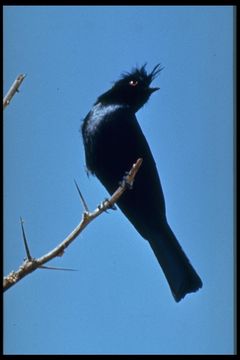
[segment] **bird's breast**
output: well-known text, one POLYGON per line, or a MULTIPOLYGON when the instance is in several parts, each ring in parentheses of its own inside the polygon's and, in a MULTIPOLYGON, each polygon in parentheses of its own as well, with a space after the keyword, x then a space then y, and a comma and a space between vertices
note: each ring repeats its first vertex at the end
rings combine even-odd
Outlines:
POLYGON ((113 121, 114 119, 114 115, 118 113, 118 112, 122 107, 121 105, 117 104, 104 105, 100 104, 96 104, 91 111, 88 121, 86 131, 94 137, 94 133, 99 131, 104 126, 106 126, 109 121, 113 121))
POLYGON ((124 161, 124 171, 129 170, 125 163, 127 158, 123 156, 127 145, 129 146, 129 128, 128 123, 132 121, 132 118, 128 107, 117 104, 102 105, 100 102, 94 106, 84 121, 82 129, 86 154, 86 161, 88 169, 93 173, 97 174, 100 171, 111 172, 113 174, 116 161, 119 163, 124 161))

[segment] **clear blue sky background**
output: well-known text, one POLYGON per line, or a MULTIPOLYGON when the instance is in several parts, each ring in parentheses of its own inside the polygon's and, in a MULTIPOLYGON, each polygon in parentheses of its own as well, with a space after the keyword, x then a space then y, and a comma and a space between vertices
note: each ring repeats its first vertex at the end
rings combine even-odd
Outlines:
POLYGON ((234 350, 234 282, 233 269, 234 247, 233 212, 233 131, 233 7, 227 7, 44 7, 4 7, 4 93, 19 73, 28 73, 20 90, 4 113, 4 274, 17 269, 25 256, 19 220, 20 215, 25 221, 25 229, 33 257, 41 256, 59 243, 81 220, 82 208, 74 183, 76 179, 92 211, 108 194, 96 178, 87 178, 84 167, 84 152, 79 130, 81 123, 97 96, 108 89, 121 73, 147 61, 149 71, 159 62, 165 67, 153 84, 162 87, 137 114, 138 119, 154 154, 165 194, 168 219, 181 244, 202 278, 204 285, 199 292, 189 295, 179 303, 175 303, 163 274, 147 242, 143 240, 119 210, 104 214, 88 227, 63 255, 48 265, 77 269, 77 272, 38 270, 6 292, 4 298, 4 350, 6 354, 232 354, 234 350))

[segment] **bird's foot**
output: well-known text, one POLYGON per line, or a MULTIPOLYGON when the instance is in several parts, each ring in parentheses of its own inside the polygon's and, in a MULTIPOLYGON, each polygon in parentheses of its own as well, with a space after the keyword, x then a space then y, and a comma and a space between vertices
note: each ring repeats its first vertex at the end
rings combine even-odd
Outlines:
POLYGON ((123 178, 119 183, 119 187, 120 186, 124 188, 126 187, 126 189, 131 190, 133 187, 134 179, 133 181, 129 181, 128 178, 129 172, 126 172, 124 177, 123 178))
POLYGON ((115 204, 111 204, 110 206, 109 200, 107 198, 103 200, 98 206, 99 209, 101 210, 101 209, 106 207, 107 204, 108 208, 108 209, 103 210, 107 213, 109 212, 106 210, 117 210, 117 208, 115 204))

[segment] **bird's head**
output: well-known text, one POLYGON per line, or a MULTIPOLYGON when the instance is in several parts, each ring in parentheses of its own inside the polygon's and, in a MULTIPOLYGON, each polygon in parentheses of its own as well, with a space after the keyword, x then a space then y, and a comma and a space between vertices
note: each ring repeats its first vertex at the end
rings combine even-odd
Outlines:
POLYGON ((111 104, 116 103, 130 106, 135 112, 139 110, 147 101, 152 93, 159 89, 159 87, 150 87, 152 82, 160 72, 163 68, 160 67, 160 64, 156 65, 153 69, 148 75, 145 68, 146 64, 145 63, 142 67, 138 68, 134 68, 131 72, 123 74, 120 79, 113 84, 112 88, 103 94, 98 98, 97 103, 100 102, 104 104, 111 104))

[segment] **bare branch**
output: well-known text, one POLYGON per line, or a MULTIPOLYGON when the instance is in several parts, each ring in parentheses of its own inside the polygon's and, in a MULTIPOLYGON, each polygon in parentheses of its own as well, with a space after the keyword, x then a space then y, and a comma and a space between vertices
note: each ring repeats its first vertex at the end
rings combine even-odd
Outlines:
POLYGON ((129 185, 132 186, 134 179, 143 161, 140 157, 132 167, 129 173, 125 176, 124 180, 119 187, 110 198, 111 199, 106 200, 91 213, 84 211, 81 222, 75 228, 59 245, 49 252, 41 257, 37 259, 34 258, 26 259, 17 271, 13 271, 5 277, 4 276, 3 285, 4 291, 8 289, 14 285, 24 277, 32 272, 38 268, 40 268, 46 263, 56 257, 64 255, 64 250, 71 244, 87 225, 106 210, 112 208, 125 191, 129 188, 129 185))
POLYGON ((26 76, 25 74, 20 74, 13 83, 5 97, 4 96, 3 103, 3 109, 5 109, 9 104, 11 100, 17 91, 18 92, 19 92, 19 88, 22 82, 26 76))

